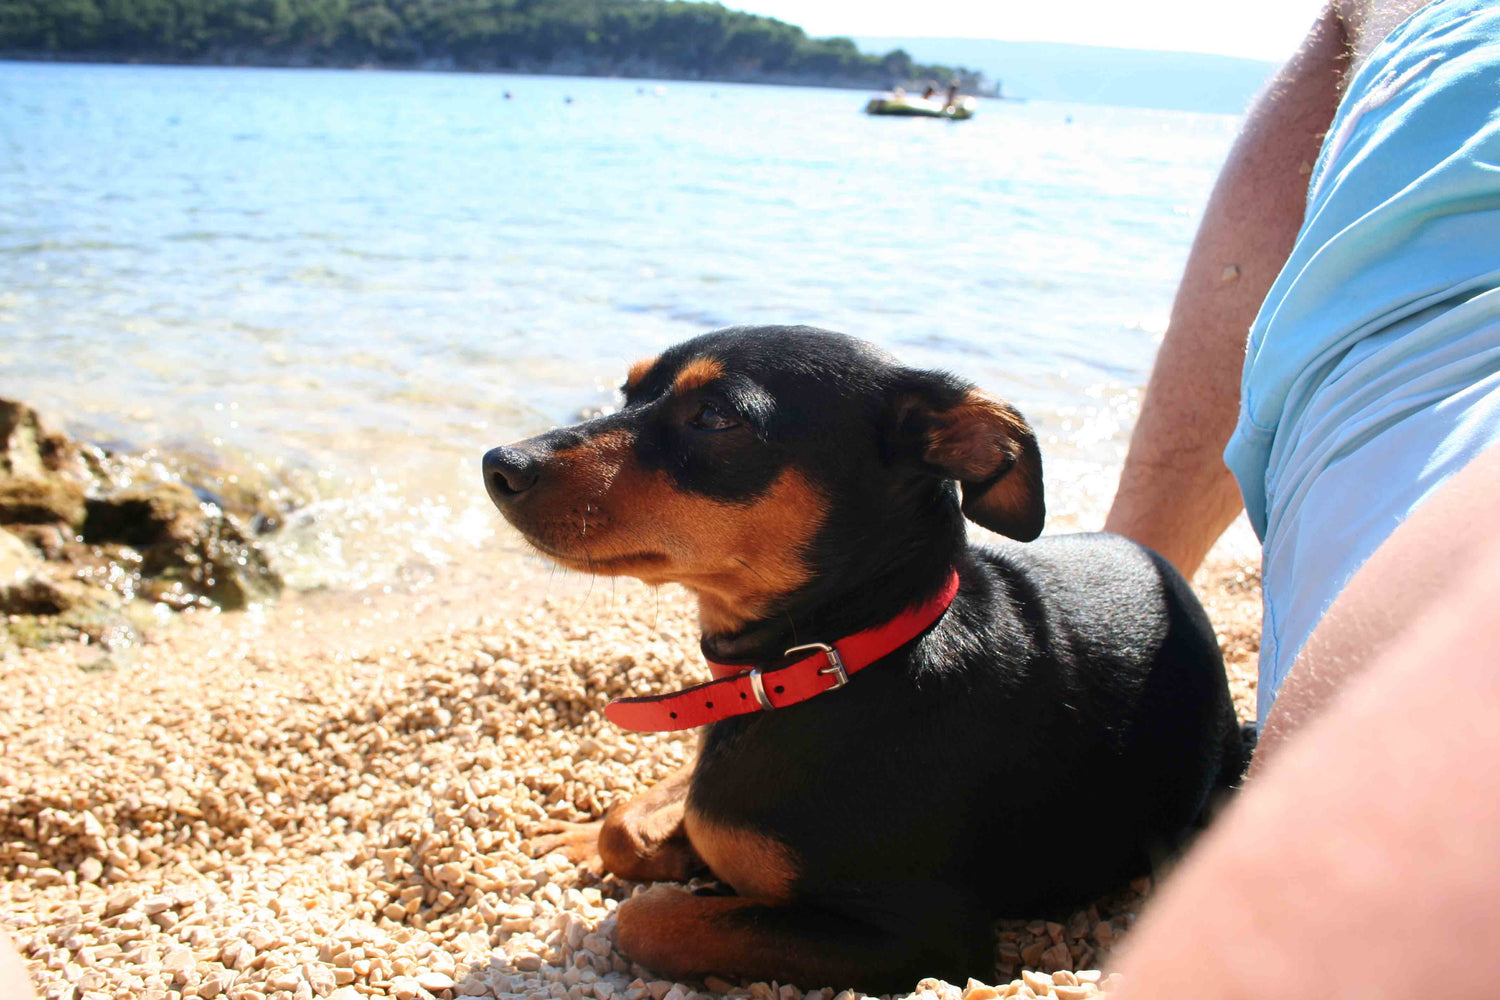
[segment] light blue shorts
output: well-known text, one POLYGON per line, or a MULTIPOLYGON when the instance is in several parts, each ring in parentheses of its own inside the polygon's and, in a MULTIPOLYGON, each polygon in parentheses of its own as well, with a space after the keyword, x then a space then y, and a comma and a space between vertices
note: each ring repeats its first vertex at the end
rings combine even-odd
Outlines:
POLYGON ((1500 6, 1489 0, 1439 0, 1417 12, 1379 45, 1351 81, 1312 174, 1305 220, 1290 257, 1252 325, 1243 379, 1240 420, 1224 454, 1240 485, 1252 525, 1262 539, 1264 613, 1258 707, 1263 722, 1297 653, 1341 589, 1398 525, 1445 481, 1500 437, 1500 6))

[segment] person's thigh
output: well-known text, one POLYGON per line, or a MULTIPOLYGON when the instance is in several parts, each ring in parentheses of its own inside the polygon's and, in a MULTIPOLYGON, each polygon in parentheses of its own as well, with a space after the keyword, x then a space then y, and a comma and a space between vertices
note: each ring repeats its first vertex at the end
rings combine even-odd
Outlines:
POLYGON ((1267 763, 1169 879, 1135 931, 1120 964, 1127 997, 1401 998, 1432 995, 1435 972, 1446 983, 1490 982, 1492 958, 1482 943, 1500 939, 1500 769, 1493 764, 1500 752, 1500 615, 1500 534, 1489 520, 1500 475, 1500 453, 1490 451, 1413 518, 1379 556, 1396 574, 1364 577, 1349 593, 1321 639, 1345 667, 1374 661, 1344 681, 1340 695, 1267 763))
POLYGON ((1324 615, 1297 656, 1265 724, 1251 775, 1258 773, 1285 741, 1327 707, 1342 689, 1423 616, 1449 601, 1454 579, 1468 569, 1489 540, 1500 538, 1496 501, 1500 494, 1500 446, 1491 446, 1450 479, 1399 525, 1355 574, 1324 615))

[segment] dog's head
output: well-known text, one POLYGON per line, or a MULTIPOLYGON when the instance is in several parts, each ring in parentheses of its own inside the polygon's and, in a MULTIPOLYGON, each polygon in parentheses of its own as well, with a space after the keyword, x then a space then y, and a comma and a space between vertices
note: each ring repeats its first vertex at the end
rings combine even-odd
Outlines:
POLYGON ((734 328, 703 335, 632 366, 624 386, 624 405, 617 413, 489 451, 482 464, 488 493, 504 515, 537 549, 567 567, 599 574, 635 576, 649 583, 680 582, 698 595, 705 632, 727 632, 779 610, 810 581, 830 573, 873 573, 876 565, 895 565, 900 552, 945 542, 944 525, 962 534, 956 483, 962 487, 962 513, 985 527, 1025 541, 1039 534, 1044 516, 1040 454, 1029 426, 1015 409, 948 374, 908 369, 871 345, 842 335, 806 328, 734 328))

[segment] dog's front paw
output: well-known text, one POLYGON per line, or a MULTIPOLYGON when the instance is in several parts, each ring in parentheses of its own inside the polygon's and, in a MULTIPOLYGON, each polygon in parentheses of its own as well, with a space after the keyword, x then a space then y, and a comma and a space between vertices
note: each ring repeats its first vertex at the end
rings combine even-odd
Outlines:
POLYGON ((550 821, 539 824, 534 830, 532 838, 522 847, 532 858, 540 858, 553 853, 562 853, 572 863, 597 875, 603 873, 604 868, 599 849, 599 835, 603 825, 602 821, 579 823, 560 821, 550 821))
POLYGON ((680 947, 685 944, 681 934, 692 923, 698 897, 678 887, 658 884, 636 893, 618 908, 616 925, 617 945, 620 951, 634 961, 661 973, 676 973, 682 967, 680 947))

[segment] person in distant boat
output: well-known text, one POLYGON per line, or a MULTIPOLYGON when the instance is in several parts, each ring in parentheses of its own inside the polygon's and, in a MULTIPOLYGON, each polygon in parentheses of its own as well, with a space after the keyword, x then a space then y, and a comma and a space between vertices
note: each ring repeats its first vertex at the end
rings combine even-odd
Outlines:
POLYGON ((904 100, 906 96, 906 92, 903 86, 896 86, 891 90, 892 98, 896 101, 904 100))
POLYGON ((924 100, 929 100, 933 99, 937 92, 936 84, 932 81, 929 81, 925 88, 922 96, 924 100))
POLYGON ((956 79, 951 79, 947 92, 945 106, 951 108, 956 106, 959 100, 960 82, 956 79))
POLYGON ((1383 1000, 1431 994, 1434 973, 1449 983, 1492 981, 1492 955, 1480 942, 1500 939, 1500 522, 1500 143, 1500 3, 1489 0, 1330 0, 1304 44, 1257 99, 1219 176, 1189 256, 1105 528, 1152 547, 1190 578, 1218 537, 1243 508, 1262 542, 1263 617, 1257 697, 1263 732, 1244 789, 1152 902, 1118 962, 1126 998, 1354 997, 1383 1000), (1322 970, 1338 970, 1336 987, 1318 980, 1322 970))

